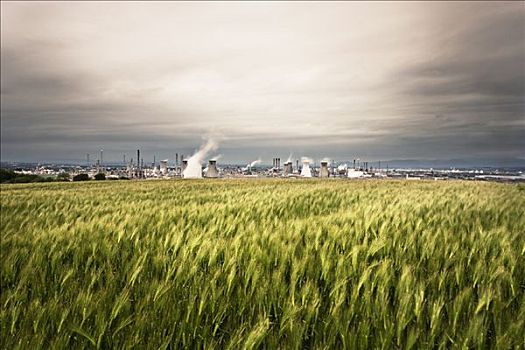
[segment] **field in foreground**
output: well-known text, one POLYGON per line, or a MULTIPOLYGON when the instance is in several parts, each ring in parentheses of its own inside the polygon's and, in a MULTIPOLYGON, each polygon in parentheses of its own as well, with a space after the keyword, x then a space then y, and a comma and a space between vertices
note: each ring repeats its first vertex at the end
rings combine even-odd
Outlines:
POLYGON ((334 181, 263 180, 243 181, 202 181, 198 180, 7 185, 1 186, 1 275, 0 348, 69 348, 294 348, 386 348, 524 348, 525 341, 525 186, 470 182, 334 181))

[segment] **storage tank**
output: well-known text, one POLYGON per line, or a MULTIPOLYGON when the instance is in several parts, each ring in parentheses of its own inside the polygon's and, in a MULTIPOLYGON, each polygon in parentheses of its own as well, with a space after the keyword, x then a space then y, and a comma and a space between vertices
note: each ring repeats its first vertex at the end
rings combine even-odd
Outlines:
POLYGON ((364 172, 359 170, 352 169, 348 169, 347 173, 347 177, 350 178, 363 178, 364 176, 364 172))

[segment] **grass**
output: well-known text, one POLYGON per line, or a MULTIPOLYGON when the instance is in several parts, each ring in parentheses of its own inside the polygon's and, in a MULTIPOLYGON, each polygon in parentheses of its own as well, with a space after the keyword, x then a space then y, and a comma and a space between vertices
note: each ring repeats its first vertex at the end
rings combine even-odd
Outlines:
POLYGON ((188 181, 166 181, 30 184, 1 186, 1 276, 0 347, 5 349, 70 348, 198 348, 255 349, 259 348, 326 349, 525 348, 525 190, 524 186, 469 182, 340 181, 294 180, 192 180, 188 181))

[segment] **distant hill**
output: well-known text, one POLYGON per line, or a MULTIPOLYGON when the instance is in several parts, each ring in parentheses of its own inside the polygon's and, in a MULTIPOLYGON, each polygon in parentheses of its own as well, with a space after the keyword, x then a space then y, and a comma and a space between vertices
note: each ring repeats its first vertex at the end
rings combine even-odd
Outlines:
MULTIPOLYGON (((449 168, 453 167, 458 168, 479 168, 483 167, 500 168, 525 168, 525 159, 515 158, 496 159, 484 158, 464 159, 466 158, 458 158, 456 159, 443 159, 431 160, 409 159, 397 159, 382 161, 382 167, 386 167, 387 163, 390 168, 449 168)), ((375 161, 373 165, 377 165, 375 161)))

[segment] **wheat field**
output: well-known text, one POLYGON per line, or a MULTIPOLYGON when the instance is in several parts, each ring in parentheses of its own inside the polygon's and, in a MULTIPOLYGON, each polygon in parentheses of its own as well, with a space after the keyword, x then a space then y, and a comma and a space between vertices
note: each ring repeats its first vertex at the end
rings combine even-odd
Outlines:
POLYGON ((525 186, 479 182, 268 180, 111 181, 83 183, 54 183, 1 186, 1 277, 0 346, 4 349, 138 348, 159 349, 373 349, 525 348, 525 186))

